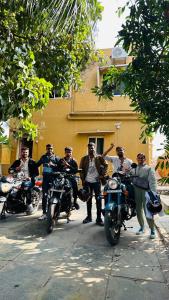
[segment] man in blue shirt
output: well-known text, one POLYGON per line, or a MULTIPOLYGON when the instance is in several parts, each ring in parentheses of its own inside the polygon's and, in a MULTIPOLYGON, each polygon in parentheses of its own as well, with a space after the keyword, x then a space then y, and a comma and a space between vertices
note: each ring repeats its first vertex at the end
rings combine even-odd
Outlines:
POLYGON ((42 190, 43 194, 42 201, 42 207, 43 213, 39 220, 44 220, 46 219, 47 207, 47 197, 49 186, 50 181, 52 172, 57 171, 57 169, 60 158, 54 154, 53 149, 53 145, 49 144, 47 144, 46 147, 46 154, 42 155, 42 156, 38 162, 36 163, 38 168, 41 165, 43 165, 43 177, 42 190))

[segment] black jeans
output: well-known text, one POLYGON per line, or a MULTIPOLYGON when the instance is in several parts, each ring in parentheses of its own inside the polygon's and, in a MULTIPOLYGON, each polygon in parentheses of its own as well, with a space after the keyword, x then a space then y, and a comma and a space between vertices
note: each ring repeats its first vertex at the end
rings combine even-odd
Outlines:
POLYGON ((71 178, 69 179, 70 181, 72 186, 73 192, 73 197, 75 202, 76 202, 78 194, 78 189, 77 182, 75 178, 71 178))
POLYGON ((96 203, 97 213, 97 220, 100 221, 101 217, 102 201, 100 195, 101 197, 101 187, 100 182, 96 182, 92 183, 88 182, 85 182, 84 189, 88 190, 90 192, 91 196, 87 202, 87 215, 90 219, 92 216, 91 212, 92 208, 92 200, 93 190, 95 194, 96 203))

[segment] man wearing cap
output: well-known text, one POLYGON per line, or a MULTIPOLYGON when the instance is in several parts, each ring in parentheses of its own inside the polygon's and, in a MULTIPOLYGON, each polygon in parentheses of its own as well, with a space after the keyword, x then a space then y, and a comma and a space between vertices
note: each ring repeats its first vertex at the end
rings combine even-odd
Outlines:
POLYGON ((82 182, 83 187, 90 192, 91 196, 87 202, 87 217, 83 220, 83 224, 87 223, 92 222, 92 216, 91 212, 92 208, 92 198, 93 190, 95 194, 97 213, 96 224, 102 226, 104 225, 102 220, 101 217, 101 196, 100 198, 101 190, 101 181, 103 180, 107 170, 108 165, 107 164, 102 156, 96 154, 95 144, 93 143, 89 143, 88 146, 88 155, 82 157, 80 164, 81 173, 80 174, 82 182))
POLYGON ((42 190, 43 194, 42 201, 42 207, 43 213, 39 220, 44 220, 46 219, 47 207, 47 195, 49 187, 49 184, 51 179, 51 175, 53 171, 57 171, 58 165, 60 158, 54 154, 53 149, 53 145, 51 144, 47 144, 46 147, 46 154, 42 155, 39 161, 36 163, 38 168, 41 165, 43 165, 43 177, 42 190))
POLYGON ((108 161, 112 162, 113 166, 113 173, 115 173, 119 171, 123 171, 125 173, 129 172, 131 168, 132 160, 128 158, 125 157, 125 152, 124 148, 120 146, 116 147, 116 150, 117 156, 112 156, 106 155, 113 149, 114 145, 115 144, 111 144, 110 146, 102 155, 106 161, 108 161))
MULTIPOLYGON (((65 147, 65 155, 60 161, 58 166, 61 171, 64 171, 69 174, 76 174, 78 170, 78 166, 77 162, 72 156, 73 151, 72 147, 65 147)), ((72 185, 73 191, 74 204, 73 204, 75 208, 76 209, 78 210, 80 208, 78 202, 77 204, 78 189, 76 180, 73 176, 72 178, 71 176, 70 181, 72 185)))

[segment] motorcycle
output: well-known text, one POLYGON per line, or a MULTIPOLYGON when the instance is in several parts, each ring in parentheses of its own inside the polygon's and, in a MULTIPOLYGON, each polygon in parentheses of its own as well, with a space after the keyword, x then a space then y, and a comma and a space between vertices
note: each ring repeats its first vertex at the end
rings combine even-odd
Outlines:
POLYGON ((121 227, 124 226, 124 230, 128 230, 125 224, 125 221, 129 220, 136 215, 135 203, 134 196, 134 190, 132 182, 132 175, 126 174, 120 171, 113 174, 113 178, 108 178, 103 192, 103 196, 105 203, 105 208, 103 209, 104 219, 104 224, 105 234, 108 241, 111 245, 116 245, 119 240, 121 231, 121 227))
POLYGON ((73 190, 72 185, 70 181, 71 177, 76 178, 75 175, 69 174, 65 172, 56 172, 51 175, 52 176, 47 198, 48 200, 47 221, 47 233, 51 233, 53 230, 55 224, 61 216, 61 213, 66 213, 65 219, 66 217, 68 223, 70 222, 70 218, 71 212, 74 209, 73 204, 73 190))
POLYGON ((2 219, 6 217, 6 213, 14 214, 27 212, 25 213, 30 214, 32 214, 36 212, 38 208, 40 200, 42 196, 42 192, 40 186, 39 188, 39 183, 38 179, 35 179, 35 184, 33 187, 31 180, 26 180, 23 175, 22 172, 18 172, 20 173, 14 174, 14 173, 7 176, 2 176, 0 179, 0 203, 2 207, 0 218, 2 219), (27 197, 31 197, 31 202, 33 207, 33 211, 28 211, 27 198, 27 197))

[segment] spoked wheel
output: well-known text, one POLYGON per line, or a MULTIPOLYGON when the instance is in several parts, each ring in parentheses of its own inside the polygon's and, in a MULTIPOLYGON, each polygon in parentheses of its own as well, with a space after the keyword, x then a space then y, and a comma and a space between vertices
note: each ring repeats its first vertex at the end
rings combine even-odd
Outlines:
POLYGON ((55 210, 56 204, 51 204, 50 206, 49 204, 47 215, 47 233, 52 233, 55 223, 55 210))
POLYGON ((6 208, 6 203, 2 202, 0 202, 0 220, 2 220, 6 219, 6 214, 5 216, 6 208))
POLYGON ((119 240, 120 236, 121 226, 117 224, 117 216, 116 212, 105 212, 104 226, 105 230, 106 237, 108 241, 112 246, 117 244, 119 240))
POLYGON ((33 213, 34 213, 38 210, 40 201, 42 197, 42 192, 40 191, 32 190, 31 196, 32 200, 33 208, 34 208, 33 213))

